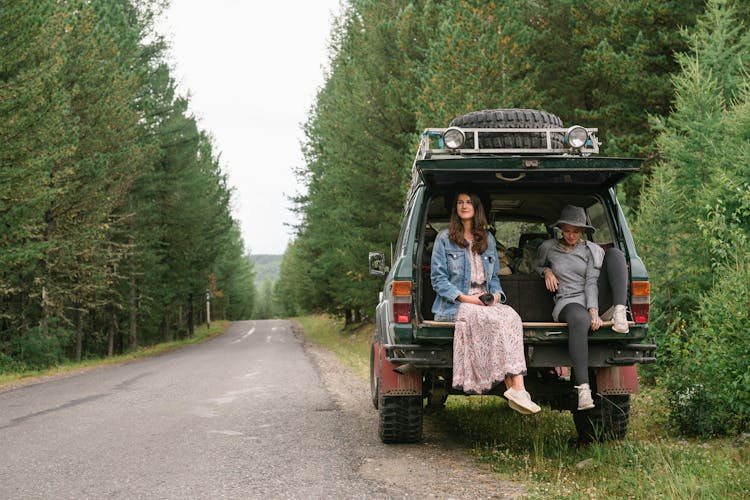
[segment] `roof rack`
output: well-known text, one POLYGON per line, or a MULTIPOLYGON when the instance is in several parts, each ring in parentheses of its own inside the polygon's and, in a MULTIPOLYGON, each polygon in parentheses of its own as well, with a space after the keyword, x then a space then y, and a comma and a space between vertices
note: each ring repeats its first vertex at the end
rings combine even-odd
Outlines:
POLYGON ((562 143, 565 136, 573 127, 569 128, 460 128, 467 138, 473 136, 474 148, 467 148, 451 149, 446 147, 443 137, 448 128, 426 128, 422 134, 416 160, 431 159, 444 159, 471 156, 521 154, 563 154, 583 156, 598 154, 600 143, 596 136, 598 128, 585 128, 588 139, 582 148, 564 147, 556 147, 553 143, 553 133, 560 136, 555 138, 555 142, 562 143), (524 140, 523 135, 534 134, 533 138, 537 141, 541 139, 540 134, 544 135, 544 143, 546 147, 514 148, 516 147, 484 148, 475 147, 481 143, 493 139, 487 138, 480 142, 480 136, 499 133, 506 135, 517 135, 512 142, 520 142, 524 140), (438 147, 433 147, 436 141, 438 147))

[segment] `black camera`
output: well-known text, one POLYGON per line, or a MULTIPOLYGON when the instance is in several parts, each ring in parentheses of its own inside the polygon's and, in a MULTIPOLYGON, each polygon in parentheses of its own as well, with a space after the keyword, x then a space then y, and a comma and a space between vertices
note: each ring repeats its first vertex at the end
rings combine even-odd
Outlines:
POLYGON ((490 305, 494 302, 494 298, 493 294, 489 293, 485 293, 481 295, 480 294, 479 298, 481 302, 485 305, 490 305))

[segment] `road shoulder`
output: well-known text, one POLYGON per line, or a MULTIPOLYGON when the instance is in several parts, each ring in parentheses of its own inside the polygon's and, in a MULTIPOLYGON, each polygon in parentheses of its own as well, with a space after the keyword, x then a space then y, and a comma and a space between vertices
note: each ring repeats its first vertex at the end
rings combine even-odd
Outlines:
POLYGON ((328 391, 348 423, 347 435, 358 443, 361 463, 358 472, 363 478, 402 493, 406 491, 420 498, 515 498, 523 496, 523 484, 499 480, 489 467, 478 463, 468 450, 453 440, 449 434, 439 429, 436 423, 426 419, 423 442, 418 444, 388 445, 381 443, 378 437, 378 413, 371 403, 369 383, 356 376, 353 372, 341 363, 333 353, 309 341, 299 326, 295 324, 295 331, 309 357, 313 360, 328 391))

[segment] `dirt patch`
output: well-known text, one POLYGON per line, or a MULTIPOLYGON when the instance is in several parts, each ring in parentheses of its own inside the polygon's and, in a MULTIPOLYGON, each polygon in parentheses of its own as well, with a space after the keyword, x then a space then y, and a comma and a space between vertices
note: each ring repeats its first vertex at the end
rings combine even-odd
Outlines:
POLYGON ((338 360, 334 354, 306 340, 303 332, 298 332, 305 349, 317 366, 328 390, 337 405, 347 418, 350 434, 349 438, 358 442, 362 459, 358 469, 361 477, 393 491, 395 496, 404 496, 422 498, 466 499, 489 498, 518 498, 524 495, 523 484, 499 480, 488 468, 478 464, 471 452, 426 420, 422 444, 385 445, 378 439, 378 414, 371 401, 369 383, 359 378, 338 360))

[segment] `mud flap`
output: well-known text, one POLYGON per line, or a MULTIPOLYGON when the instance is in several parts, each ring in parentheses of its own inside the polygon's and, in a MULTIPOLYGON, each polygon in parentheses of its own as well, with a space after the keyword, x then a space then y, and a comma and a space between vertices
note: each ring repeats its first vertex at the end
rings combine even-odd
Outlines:
POLYGON ((604 395, 613 395, 636 394, 639 392, 639 384, 636 364, 629 366, 619 366, 600 368, 596 369, 596 388, 598 393, 604 395))
POLYGON ((415 370, 404 373, 400 373, 394 370, 400 366, 392 363, 386 359, 386 352, 383 347, 379 348, 380 354, 380 367, 379 374, 381 378, 380 385, 380 396, 422 396, 422 374, 421 370, 415 370))

